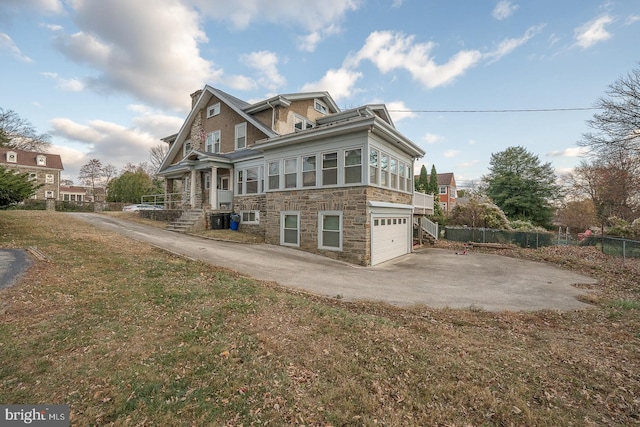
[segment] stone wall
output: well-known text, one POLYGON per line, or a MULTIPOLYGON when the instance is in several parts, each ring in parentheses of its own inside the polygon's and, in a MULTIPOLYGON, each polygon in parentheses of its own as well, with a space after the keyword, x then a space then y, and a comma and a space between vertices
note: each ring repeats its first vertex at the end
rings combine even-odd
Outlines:
POLYGON ((265 222, 266 230, 265 239, 268 243, 280 245, 280 211, 295 211, 300 212, 300 249, 332 258, 338 259, 357 264, 365 265, 369 249, 367 245, 368 235, 367 200, 366 187, 350 187, 346 188, 321 189, 273 192, 267 193, 266 208, 270 215, 265 222), (318 249, 318 211, 341 211, 343 215, 343 246, 342 251, 323 250, 318 249))
POLYGON ((267 197, 264 193, 257 195, 246 195, 234 197, 233 207, 233 211, 239 213, 242 211, 260 211, 260 215, 259 224, 252 224, 240 223, 239 230, 250 233, 265 236, 266 228, 266 221, 269 219, 267 215, 267 205, 266 201, 267 197))

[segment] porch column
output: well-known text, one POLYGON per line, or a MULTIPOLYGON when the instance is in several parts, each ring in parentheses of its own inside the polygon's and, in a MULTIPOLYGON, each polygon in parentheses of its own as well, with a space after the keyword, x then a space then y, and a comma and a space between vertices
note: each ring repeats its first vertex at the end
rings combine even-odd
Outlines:
POLYGON ((196 209, 196 195, 197 173, 195 169, 191 169, 190 190, 190 199, 191 209, 196 209))
POLYGON ((233 167, 230 167, 229 170, 229 181, 230 179, 229 186, 229 190, 233 192, 234 196, 236 194, 235 185, 235 175, 233 167))
POLYGON ((210 189, 210 193, 209 198, 212 211, 213 210, 218 210, 217 187, 217 177, 218 177, 217 173, 218 169, 216 166, 212 166, 211 170, 210 189))

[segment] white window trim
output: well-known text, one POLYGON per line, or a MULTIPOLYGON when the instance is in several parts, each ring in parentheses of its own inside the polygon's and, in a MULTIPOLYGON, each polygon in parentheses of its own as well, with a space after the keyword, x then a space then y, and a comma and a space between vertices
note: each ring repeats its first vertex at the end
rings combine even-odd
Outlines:
POLYGON ((247 124, 248 123, 244 122, 243 123, 237 124, 235 126, 234 145, 236 150, 243 149, 247 148, 248 143, 247 140, 247 124), (238 134, 238 130, 240 129, 244 129, 244 146, 239 148, 238 143, 238 138, 239 140, 238 134))
POLYGON ((296 114, 294 114, 293 127, 293 132, 298 132, 306 130, 315 127, 315 126, 314 122, 303 116, 296 114), (297 121, 301 123, 302 123, 302 129, 297 129, 295 125, 297 121))
POLYGON ((220 103, 218 103, 213 105, 212 105, 207 108, 207 118, 210 118, 220 114, 220 103))
POLYGON ((318 99, 315 99, 314 102, 314 109, 319 112, 326 115, 327 114, 329 113, 329 109, 327 105, 323 102, 318 99), (318 108, 319 105, 322 108, 318 108))
POLYGON ((283 246, 300 247, 300 211, 280 211, 280 244, 283 246), (285 235, 285 230, 284 226, 285 222, 285 215, 293 215, 297 216, 297 244, 288 243, 284 241, 285 235))
POLYGON ((260 211, 258 210, 243 210, 245 211, 240 211, 239 213, 241 217, 241 223, 246 224, 253 224, 258 225, 260 222, 260 211), (253 213, 255 219, 252 221, 246 221, 243 219, 245 213, 253 213))
POLYGON ((13 163, 17 163, 17 153, 13 151, 8 151, 7 154, 7 162, 13 163))
POLYGON ((214 153, 220 153, 221 135, 221 131, 219 130, 214 130, 216 131, 209 132, 205 141, 205 151, 211 152, 214 153), (209 144, 209 140, 211 137, 211 150, 208 150, 209 144), (216 134, 217 136, 218 146, 216 151, 216 134))
POLYGON ((42 155, 38 155, 37 158, 37 165, 40 166, 46 166, 46 156, 42 155))
POLYGON ((318 211, 318 249, 336 251, 342 251, 343 245, 343 211, 318 211), (323 216, 339 216, 339 247, 329 246, 325 246, 323 240, 323 216))
POLYGON ((192 142, 189 138, 188 140, 185 140, 183 144, 183 156, 186 156, 192 149, 192 142), (187 147, 188 145, 188 149, 187 147))

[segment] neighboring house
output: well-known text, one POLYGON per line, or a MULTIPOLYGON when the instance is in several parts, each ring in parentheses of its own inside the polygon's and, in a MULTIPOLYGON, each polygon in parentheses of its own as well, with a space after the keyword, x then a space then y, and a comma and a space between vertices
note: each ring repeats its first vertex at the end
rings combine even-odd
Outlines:
POLYGON ((90 201, 91 197, 89 197, 90 192, 90 188, 85 187, 81 186, 76 186, 73 185, 69 186, 60 186, 60 195, 59 200, 64 201, 72 202, 76 202, 80 203, 90 201))
MULTIPOLYGON (((192 110, 178 133, 164 139, 171 146, 157 174, 165 179, 166 199, 178 197, 180 209, 195 209, 210 213, 235 211, 241 218, 240 229, 264 235, 267 243, 289 246, 362 265, 373 265, 412 251, 413 215, 413 162, 425 154, 421 148, 397 131, 385 106, 377 103, 341 112, 328 92, 299 93, 280 95, 250 104, 212 87, 206 86, 192 95, 192 110)), ((433 211, 432 203, 427 209, 433 211)))
MULTIPOLYGON (((453 173, 443 173, 441 174, 437 174, 437 180, 439 191, 439 202, 445 214, 450 214, 456 203, 457 193, 457 189, 453 173)), ((427 175, 427 182, 430 178, 430 175, 427 175)))
POLYGON ((51 199, 57 199, 60 193, 61 171, 64 169, 62 163, 60 155, 33 152, 10 148, 0 147, 0 165, 9 169, 14 169, 20 173, 28 173, 30 180, 42 185, 32 197, 32 199, 42 200, 51 199))

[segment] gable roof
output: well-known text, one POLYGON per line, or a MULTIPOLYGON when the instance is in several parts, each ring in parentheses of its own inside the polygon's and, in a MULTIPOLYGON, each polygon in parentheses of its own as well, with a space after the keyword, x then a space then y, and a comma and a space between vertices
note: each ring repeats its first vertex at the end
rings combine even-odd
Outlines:
POLYGON ((190 132, 192 124, 197 114, 206 106, 210 99, 214 96, 224 103, 247 121, 269 137, 275 137, 277 133, 243 110, 251 105, 250 104, 213 87, 206 85, 195 102, 187 118, 176 135, 164 138, 166 142, 174 141, 158 170, 164 170, 182 147, 182 143, 186 140, 190 132))
POLYGON ((37 152, 33 152, 11 148, 4 147, 0 147, 0 163, 13 166, 13 165, 17 166, 63 170, 64 168, 61 160, 61 156, 57 154, 50 154, 37 152), (7 162, 7 152, 16 152, 16 162, 7 162), (44 155, 46 159, 46 165, 44 166, 37 164, 37 156, 44 155))
MULTIPOLYGON (((452 185, 452 182, 454 183, 453 185, 455 185, 454 173, 441 173, 443 174, 438 173, 437 176, 437 181, 438 185, 445 185, 447 186, 452 185)), ((431 179, 430 178, 430 174, 427 175, 427 180, 431 179)))

